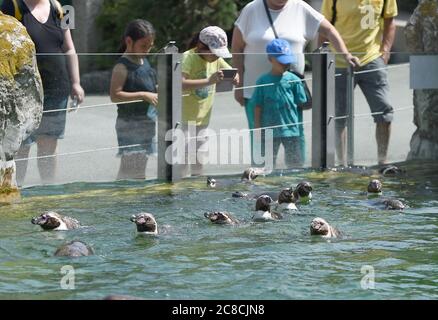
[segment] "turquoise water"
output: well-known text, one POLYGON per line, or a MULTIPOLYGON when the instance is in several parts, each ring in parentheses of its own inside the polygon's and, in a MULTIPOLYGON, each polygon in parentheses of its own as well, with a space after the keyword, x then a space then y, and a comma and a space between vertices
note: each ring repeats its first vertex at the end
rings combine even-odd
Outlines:
POLYGON ((438 166, 434 164, 403 164, 408 171, 407 176, 383 178, 384 195, 402 199, 411 207, 401 212, 379 210, 363 193, 371 177, 370 172, 340 173, 300 171, 258 178, 254 186, 236 185, 237 177, 218 177, 218 184, 229 185, 213 190, 206 189, 205 178, 192 179, 173 185, 132 182, 124 182, 101 184, 75 184, 60 186, 30 188, 22 191, 23 200, 17 204, 0 207, 0 299, 100 299, 110 294, 124 294, 153 299, 438 299, 438 166), (309 205, 300 207, 299 213, 287 216, 283 221, 253 224, 250 220, 255 203, 251 200, 233 199, 230 194, 235 190, 272 191, 295 185, 304 178, 314 185, 314 201, 309 205), (87 227, 67 232, 45 232, 30 223, 30 219, 46 210, 53 210, 78 219, 87 227), (95 256, 72 259, 53 257, 58 245, 76 239, 88 242, 96 252, 95 256), (134 224, 129 221, 130 216, 143 211, 154 213, 162 232, 158 237, 137 236, 134 224), (343 239, 327 240, 309 235, 310 220, 318 216, 324 218, 346 235, 343 239), (228 210, 243 222, 237 226, 214 226, 203 217, 204 210, 228 210), (66 264, 75 268, 75 290, 63 290, 60 285, 61 269, 66 264), (370 290, 361 289, 362 266, 373 266, 375 274, 375 288, 370 290))

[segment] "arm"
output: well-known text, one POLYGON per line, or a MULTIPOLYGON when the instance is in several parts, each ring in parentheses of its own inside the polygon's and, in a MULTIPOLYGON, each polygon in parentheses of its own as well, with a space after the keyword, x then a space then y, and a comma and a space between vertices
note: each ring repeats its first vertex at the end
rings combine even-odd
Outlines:
POLYGON ((387 64, 389 60, 391 52, 390 53, 395 38, 396 28, 394 20, 394 18, 390 17, 392 18, 385 18, 384 21, 384 28, 381 47, 380 50, 382 52, 382 56, 385 62, 385 64, 387 64))
POLYGON ((64 34, 64 38, 63 51, 67 56, 67 61, 70 78, 72 86, 71 93, 71 97, 78 96, 78 103, 81 103, 84 99, 84 91, 80 85, 79 64, 78 59, 73 41, 71 35, 70 29, 63 30, 64 34))
POLYGON ((293 83, 292 89, 294 100, 294 102, 298 105, 303 104, 307 102, 307 97, 306 92, 302 83, 293 83))
POLYGON ((127 78, 128 74, 126 67, 122 64, 117 64, 113 70, 111 82, 110 93, 110 98, 113 103, 134 101, 143 100, 151 104, 156 106, 158 102, 158 96, 156 93, 139 91, 140 92, 130 92, 122 91, 127 78))
MULTIPOLYGON (((233 66, 238 69, 239 82, 236 84, 238 87, 242 87, 244 82, 244 57, 243 53, 246 45, 243 39, 242 33, 238 27, 235 27, 233 33, 232 44, 233 62, 233 66)), ((243 93, 243 89, 238 89, 240 90, 235 90, 235 99, 241 106, 245 105, 243 93)))
POLYGON ((186 73, 182 73, 182 86, 183 90, 190 90, 202 88, 219 82, 223 80, 223 72, 221 71, 217 71, 217 72, 212 74, 209 78, 201 79, 189 79, 189 75, 186 73))
POLYGON ((319 35, 319 40, 328 40, 333 46, 337 53, 343 54, 344 58, 348 64, 354 67, 360 65, 359 59, 351 54, 348 50, 338 31, 336 29, 326 18, 320 24, 319 32, 320 36, 319 35))

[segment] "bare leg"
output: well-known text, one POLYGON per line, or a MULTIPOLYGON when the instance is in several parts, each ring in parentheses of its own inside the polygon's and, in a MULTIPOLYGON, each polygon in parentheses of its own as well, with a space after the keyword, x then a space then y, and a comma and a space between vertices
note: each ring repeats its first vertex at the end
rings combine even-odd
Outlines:
POLYGON ((378 163, 381 164, 386 164, 387 162, 387 153, 388 149, 391 130, 391 123, 389 122, 379 122, 377 123, 376 124, 376 136, 378 152, 378 163))
POLYGON ((336 127, 336 151, 338 160, 340 165, 342 166, 346 166, 346 146, 347 128, 345 127, 336 127))
POLYGON ((145 173, 147 162, 147 155, 144 153, 137 153, 129 155, 123 155, 121 159, 119 172, 118 173, 117 180, 132 179, 136 179, 143 180, 147 177, 145 173))
MULTIPOLYGON (((56 175, 57 165, 57 161, 56 157, 46 157, 48 158, 38 159, 38 166, 40 174, 41 179, 43 183, 53 183, 56 175)), ((46 136, 40 136, 37 140, 37 147, 38 145, 37 154, 38 157, 50 156, 55 155, 57 147, 57 138, 46 136)))
MULTIPOLYGON (((28 163, 28 159, 24 161, 16 161, 17 183, 19 187, 23 186, 27 170, 28 163)), ((16 160, 23 159, 27 159, 29 156, 31 146, 29 145, 24 146, 22 145, 19 150, 16 156, 16 160)))

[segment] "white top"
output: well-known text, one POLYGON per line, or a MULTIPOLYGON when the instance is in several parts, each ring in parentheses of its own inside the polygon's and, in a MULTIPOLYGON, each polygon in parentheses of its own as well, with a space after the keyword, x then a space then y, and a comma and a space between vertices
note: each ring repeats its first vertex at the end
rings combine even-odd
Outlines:
MULTIPOLYGON (((253 86, 259 77, 271 70, 271 65, 268 60, 266 52, 266 45, 276 37, 272 29, 264 7, 263 0, 254 0, 245 6, 235 24, 241 32, 246 45, 244 51, 245 55, 244 60, 244 86, 253 86)), ((298 65, 296 66, 295 70, 302 74, 304 73, 305 61, 303 52, 307 41, 311 40, 315 38, 319 29, 320 24, 325 17, 302 0, 289 0, 285 6, 280 10, 270 10, 274 25, 279 37, 286 40, 291 44, 292 52, 297 54, 298 65)), ((250 99, 254 90, 254 88, 244 89, 244 97, 250 99)))

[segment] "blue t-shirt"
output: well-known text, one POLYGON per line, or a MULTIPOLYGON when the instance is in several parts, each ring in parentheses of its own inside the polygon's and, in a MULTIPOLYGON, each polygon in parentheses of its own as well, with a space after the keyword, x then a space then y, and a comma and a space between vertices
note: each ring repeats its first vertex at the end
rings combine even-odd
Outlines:
POLYGON ((297 137, 303 135, 303 125, 290 125, 289 124, 303 123, 303 110, 297 106, 307 101, 305 91, 299 77, 288 71, 279 76, 268 73, 261 76, 256 82, 257 86, 252 97, 254 105, 261 107, 261 127, 268 127, 285 124, 289 125, 273 129, 273 137, 297 137))

